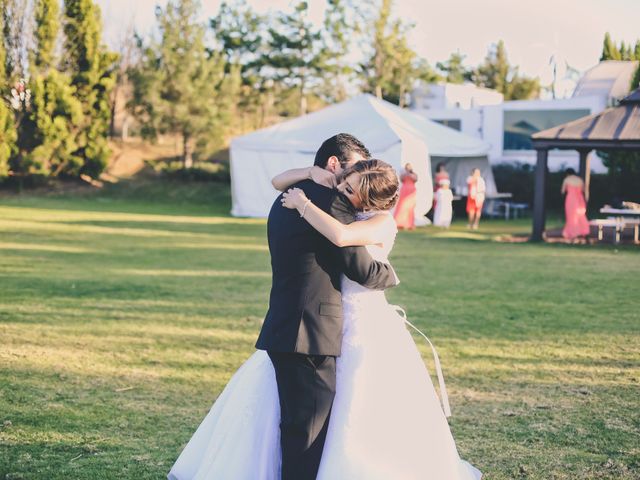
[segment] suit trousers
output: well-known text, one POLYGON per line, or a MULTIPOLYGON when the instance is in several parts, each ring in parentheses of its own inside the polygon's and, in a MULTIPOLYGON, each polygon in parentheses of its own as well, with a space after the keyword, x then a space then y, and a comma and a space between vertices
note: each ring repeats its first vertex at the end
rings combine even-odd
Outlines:
POLYGON ((275 370, 281 410, 282 480, 315 480, 319 467, 328 428, 331 409, 335 395, 336 381, 336 357, 329 356, 274 352, 268 352, 275 370))

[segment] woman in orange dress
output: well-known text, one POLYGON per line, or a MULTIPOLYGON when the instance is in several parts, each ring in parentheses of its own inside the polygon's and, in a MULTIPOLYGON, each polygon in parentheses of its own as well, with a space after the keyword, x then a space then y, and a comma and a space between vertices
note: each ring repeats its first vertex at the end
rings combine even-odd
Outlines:
POLYGON ((414 172, 411 164, 407 162, 405 169, 400 178, 402 182, 399 199, 394 215, 394 218, 399 229, 407 229, 411 230, 415 228, 415 221, 414 212, 416 204, 416 189, 415 184, 419 178, 414 172))
POLYGON ((586 203, 584 195, 584 182, 576 173, 573 169, 569 168, 565 173, 566 175, 561 188, 561 193, 566 194, 565 201, 565 211, 566 221, 562 232, 564 238, 572 240, 581 237, 586 237, 589 233, 589 223, 586 216, 586 203))
POLYGON ((466 209, 469 221, 467 228, 478 229, 480 219, 485 198, 486 186, 485 182, 481 175, 480 169, 474 168, 471 176, 467 178, 468 195, 467 200, 466 209))

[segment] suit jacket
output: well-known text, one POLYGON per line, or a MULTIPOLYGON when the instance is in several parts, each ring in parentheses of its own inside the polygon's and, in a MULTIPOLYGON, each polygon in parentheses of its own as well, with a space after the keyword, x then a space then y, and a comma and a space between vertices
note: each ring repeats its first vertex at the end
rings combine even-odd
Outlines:
MULTIPOLYGON (((272 269, 272 285, 268 311, 255 347, 259 349, 277 352, 291 352, 315 355, 327 355, 338 356, 341 350, 343 321, 341 295, 341 274, 369 288, 383 289, 397 285, 397 278, 392 268, 387 264, 373 260, 364 247, 337 247, 314 229, 296 210, 282 207, 280 195, 270 210, 267 226, 272 269)), ((344 224, 355 221, 355 210, 345 196, 336 191, 317 184, 309 180, 296 184, 316 206, 329 213, 344 224)))

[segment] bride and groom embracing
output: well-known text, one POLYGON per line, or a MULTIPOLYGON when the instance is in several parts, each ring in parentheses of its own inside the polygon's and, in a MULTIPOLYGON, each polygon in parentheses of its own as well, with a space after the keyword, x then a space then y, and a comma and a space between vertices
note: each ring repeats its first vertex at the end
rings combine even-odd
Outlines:
POLYGON ((290 170, 273 179, 274 186, 284 192, 271 207, 267 226, 273 276, 269 308, 256 345, 258 349, 233 376, 177 460, 168 476, 169 480, 214 480, 478 480, 481 472, 460 459, 445 416, 428 373, 401 315, 387 302, 383 290, 398 284, 398 279, 388 260, 397 231, 390 209, 397 203, 399 184, 395 169, 381 160, 371 160, 367 148, 352 135, 339 134, 326 140, 316 154, 314 167, 290 170))

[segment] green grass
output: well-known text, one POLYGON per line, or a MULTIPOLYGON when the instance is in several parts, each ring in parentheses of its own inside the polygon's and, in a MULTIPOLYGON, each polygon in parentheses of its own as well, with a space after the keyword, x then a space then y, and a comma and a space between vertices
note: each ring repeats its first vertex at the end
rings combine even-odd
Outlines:
MULTIPOLYGON (((266 309, 270 283, 265 221, 229 218, 228 189, 214 185, 161 183, 139 189, 121 187, 97 195, 4 197, 0 204, 0 479, 162 479, 234 370, 250 355, 266 309)), ((430 229, 400 234, 392 258, 403 284, 389 293, 390 301, 405 306, 411 320, 430 335, 441 355, 454 415, 450 422, 462 456, 484 470, 487 479, 637 479, 640 468, 639 416, 640 348, 637 293, 640 252, 637 248, 499 243, 494 239, 502 233, 527 233, 527 220, 515 222, 486 221, 477 233, 466 232, 463 222, 444 232, 430 229)))

